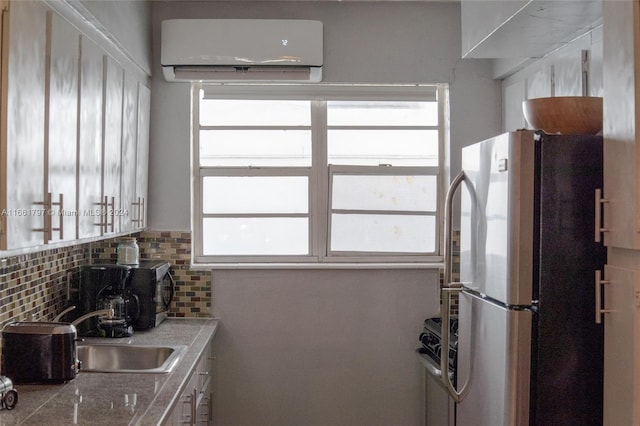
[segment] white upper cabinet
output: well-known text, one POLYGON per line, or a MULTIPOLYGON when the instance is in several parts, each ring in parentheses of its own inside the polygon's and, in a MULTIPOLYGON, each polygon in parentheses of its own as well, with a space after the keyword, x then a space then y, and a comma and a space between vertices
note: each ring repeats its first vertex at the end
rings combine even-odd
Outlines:
POLYGON ((80 84, 79 110, 78 114, 79 124, 78 158, 78 233, 80 238, 100 236, 102 232, 104 219, 102 213, 101 194, 102 172, 102 138, 103 96, 103 57, 104 53, 101 48, 83 35, 81 41, 80 84))
POLYGON ((134 208, 136 228, 145 228, 147 221, 148 174, 150 122, 150 106, 151 96, 150 89, 141 83, 138 83, 138 114, 137 137, 137 152, 136 156, 137 160, 136 175, 136 204, 137 210, 134 208))
POLYGON ((567 44, 578 36, 587 32, 600 23, 602 15, 602 1, 587 0, 573 1, 512 0, 506 1, 462 0, 461 8, 462 57, 475 58, 538 58, 567 44))
POLYGON ((132 230, 136 228, 137 209, 136 200, 136 176, 137 156, 136 141, 137 143, 138 87, 137 81, 125 73, 124 80, 123 100, 122 137, 122 161, 121 184, 121 230, 126 231, 132 230))
POLYGON ((76 16, 67 4, 37 0, 0 0, 2 41, 1 45, 0 114, 0 251, 26 252, 41 249, 43 245, 132 232, 145 226, 146 214, 150 94, 145 75, 111 44, 102 45, 91 40, 101 40, 85 22, 77 25, 71 23, 76 16))
POLYGON ((637 1, 606 1, 604 5, 603 39, 605 48, 603 54, 603 87, 604 91, 603 112, 604 158, 604 242, 606 246, 640 250, 640 148, 638 141, 640 130, 638 119, 640 96, 640 87, 637 82, 640 65, 640 6, 637 1))
POLYGON ((104 215, 103 219, 104 223, 103 235, 120 231, 120 219, 123 213, 121 205, 120 179, 121 171, 123 104, 124 73, 122 67, 109 56, 104 56, 103 106, 103 158, 102 167, 103 189, 102 194, 104 215))
POLYGON ((48 68, 47 72, 46 89, 47 100, 45 113, 46 129, 46 154, 47 171, 45 175, 47 191, 46 195, 51 213, 47 219, 49 230, 48 241, 72 240, 77 238, 76 224, 77 220, 76 187, 78 103, 79 45, 80 35, 77 30, 53 12, 47 12, 47 29, 49 41, 47 45, 48 68))
POLYGON ((46 24, 47 10, 41 2, 25 0, 11 3, 10 11, 5 11, 4 15, 8 14, 8 20, 3 18, 3 56, 8 62, 2 64, 2 103, 0 169, 0 210, 3 229, 1 236, 0 249, 29 247, 45 243, 45 217, 47 213, 44 203, 45 120, 46 24))

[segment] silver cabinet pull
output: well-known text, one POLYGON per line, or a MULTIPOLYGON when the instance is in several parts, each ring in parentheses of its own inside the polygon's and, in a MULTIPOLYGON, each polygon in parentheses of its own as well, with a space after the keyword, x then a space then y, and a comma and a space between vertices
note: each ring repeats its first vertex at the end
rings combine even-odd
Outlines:
POLYGON ((137 208, 136 219, 131 220, 132 223, 136 224, 138 228, 144 228, 145 224, 144 222, 145 212, 145 198, 143 197, 137 197, 137 201, 132 203, 132 206, 137 206, 137 208))
POLYGON ((54 230, 59 232, 59 239, 61 240, 63 239, 64 219, 64 211, 63 193, 59 193, 59 198, 58 202, 51 202, 51 206, 58 206, 59 208, 59 227, 57 228, 51 228, 52 234, 54 230))
POLYGON ((51 217, 50 213, 51 207, 51 193, 47 192, 43 201, 34 202, 33 205, 39 205, 43 206, 44 213, 42 214, 43 218, 43 224, 42 228, 35 228, 31 230, 34 232, 41 232, 44 234, 43 237, 44 243, 48 243, 51 239, 51 217))
POLYGON ((59 240, 63 240, 64 209, 63 194, 59 193, 58 202, 52 202, 52 192, 47 192, 43 201, 34 202, 33 204, 42 206, 43 208, 42 214, 43 218, 43 227, 32 229, 33 232, 43 232, 44 243, 50 242, 53 238, 53 231, 59 231, 59 240), (52 215, 54 217, 53 206, 58 206, 59 227, 55 228, 53 226, 52 215))
POLYGON ((111 215, 111 219, 110 230, 113 233, 115 230, 115 198, 113 195, 111 198, 111 203, 107 205, 107 207, 111 207, 110 211, 111 215))
POLYGON ((609 202, 609 200, 602 198, 602 189, 599 188, 595 190, 595 227, 594 232, 595 242, 601 242, 602 240, 601 236, 603 232, 608 232, 609 230, 603 227, 602 220, 603 220, 602 209, 602 205, 609 202))
POLYGON ((611 282, 607 280, 602 279, 600 270, 596 270, 595 273, 595 324, 601 324, 602 320, 602 314, 611 312, 614 310, 606 309, 602 309, 602 285, 611 284, 611 282))

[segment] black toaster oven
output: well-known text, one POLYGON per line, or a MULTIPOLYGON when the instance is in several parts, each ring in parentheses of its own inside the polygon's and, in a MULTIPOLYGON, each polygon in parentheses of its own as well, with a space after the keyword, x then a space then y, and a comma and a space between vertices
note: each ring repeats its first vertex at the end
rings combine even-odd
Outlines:
POLYGON ((133 323, 134 330, 145 330, 155 327, 167 317, 172 299, 175 291, 175 282, 171 273, 170 263, 156 260, 141 260, 138 265, 132 265, 131 272, 129 279, 129 286, 133 294, 137 296, 139 303, 139 314, 137 318, 133 323))

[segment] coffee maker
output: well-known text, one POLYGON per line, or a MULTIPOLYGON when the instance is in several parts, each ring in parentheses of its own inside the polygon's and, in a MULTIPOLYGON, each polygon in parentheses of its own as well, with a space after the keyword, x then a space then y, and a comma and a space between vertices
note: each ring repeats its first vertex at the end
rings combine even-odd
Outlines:
POLYGON ((78 325, 78 332, 79 336, 120 337, 127 337, 133 335, 133 324, 137 319, 140 311, 138 297, 132 291, 129 281, 131 266, 112 264, 81 265, 80 271, 79 304, 81 309, 77 311, 79 315, 102 309, 113 309, 114 315, 110 317, 104 316, 93 317, 78 325))

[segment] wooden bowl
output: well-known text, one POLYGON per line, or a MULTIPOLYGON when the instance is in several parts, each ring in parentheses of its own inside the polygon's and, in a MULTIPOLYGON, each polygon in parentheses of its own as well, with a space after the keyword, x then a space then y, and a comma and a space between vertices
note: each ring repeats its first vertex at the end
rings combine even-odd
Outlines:
POLYGON ((535 130, 542 130, 549 134, 574 134, 593 135, 598 133, 602 130, 603 122, 603 102, 601 97, 574 96, 572 97, 553 97, 529 99, 523 102, 523 110, 524 116, 530 127, 535 130))

